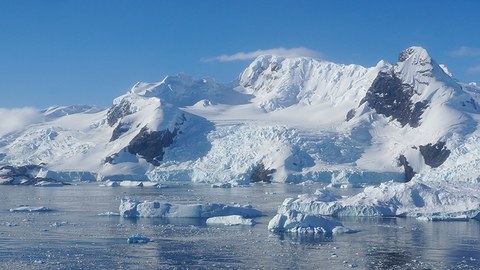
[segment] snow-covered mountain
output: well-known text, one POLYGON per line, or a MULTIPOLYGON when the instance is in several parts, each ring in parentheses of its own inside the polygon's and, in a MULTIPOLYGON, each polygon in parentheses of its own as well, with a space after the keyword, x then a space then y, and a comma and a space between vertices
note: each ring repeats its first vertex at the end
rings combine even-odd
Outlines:
POLYGON ((111 108, 103 109, 87 106, 53 107, 41 112, 40 120, 2 136, 0 140, 0 165, 41 165, 40 176, 66 180, 70 179, 185 180, 208 182, 235 182, 268 181, 291 182, 313 181, 360 184, 390 181, 409 181, 412 177, 433 180, 449 179, 477 182, 480 174, 480 135, 477 125, 480 113, 479 88, 474 84, 463 84, 452 78, 445 66, 437 64, 424 48, 411 47, 400 53, 396 64, 380 61, 376 66, 368 68, 356 65, 342 65, 310 58, 261 56, 254 60, 240 75, 238 80, 228 84, 220 84, 209 78, 196 80, 184 74, 169 76, 157 83, 137 83, 130 91, 114 100, 111 108))

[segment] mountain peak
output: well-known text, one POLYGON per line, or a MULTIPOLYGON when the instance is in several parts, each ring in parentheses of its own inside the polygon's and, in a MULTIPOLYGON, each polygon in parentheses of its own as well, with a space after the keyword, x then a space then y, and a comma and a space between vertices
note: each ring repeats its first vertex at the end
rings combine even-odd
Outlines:
POLYGON ((399 54, 398 61, 399 63, 409 61, 413 64, 418 64, 422 65, 431 64, 432 59, 427 51, 427 50, 422 47, 418 46, 413 46, 406 49, 399 54))
POLYGON ((418 46, 412 46, 402 51, 398 57, 398 62, 403 62, 409 59, 411 59, 419 61, 428 61, 428 62, 432 59, 425 48, 418 46))

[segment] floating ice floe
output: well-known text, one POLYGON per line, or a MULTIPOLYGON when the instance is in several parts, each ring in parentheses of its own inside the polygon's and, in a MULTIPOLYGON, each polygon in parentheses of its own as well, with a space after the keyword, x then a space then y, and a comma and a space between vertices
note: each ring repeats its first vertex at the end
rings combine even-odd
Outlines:
POLYGON ((98 216, 120 216, 120 213, 116 212, 103 212, 105 213, 100 213, 96 215, 98 216))
POLYGON ((211 203, 203 204, 174 204, 166 202, 156 201, 142 201, 127 199, 122 199, 119 208, 120 215, 124 217, 157 217, 180 218, 207 218, 219 216, 239 215, 243 217, 257 217, 261 215, 261 212, 255 209, 249 205, 245 206, 231 206, 223 204, 209 204, 211 203))
POLYGON ((227 216, 222 216, 212 217, 207 219, 206 222, 209 225, 225 225, 229 226, 238 225, 243 225, 252 226, 255 224, 254 220, 247 218, 245 218, 240 215, 231 215, 227 216))
POLYGON ((20 206, 22 207, 12 208, 8 211, 13 212, 46 212, 51 211, 51 209, 44 206, 37 207, 25 206, 20 206))
POLYGON ((0 226, 13 227, 17 226, 19 225, 15 223, 5 222, 0 222, 0 226))
POLYGON ((41 181, 37 183, 33 186, 40 187, 60 187, 64 186, 64 183, 60 182, 53 182, 45 181, 41 181))
POLYGON ((342 223, 320 216, 321 215, 305 214, 294 210, 290 210, 283 213, 279 213, 273 218, 271 220, 268 225, 268 230, 275 232, 287 232, 303 234, 320 234, 327 235, 347 233, 351 233, 356 232, 344 227, 342 223))
POLYGON ((99 186, 112 187, 119 187, 120 185, 118 181, 107 181, 103 184, 99 186))
POLYGON ((429 221, 444 220, 455 220, 480 219, 480 187, 479 183, 454 182, 422 182, 415 179, 407 183, 388 182, 375 187, 374 186, 366 187, 363 192, 351 197, 343 198, 335 196, 328 190, 318 190, 314 195, 300 194, 297 199, 291 198, 286 199, 280 207, 279 212, 286 212, 292 210, 307 214, 330 216, 383 216, 414 217, 429 221))
POLYGON ((142 235, 133 235, 127 239, 127 243, 131 244, 138 243, 147 243, 151 241, 150 239, 142 235))
POLYGON ((214 183, 216 184, 212 184, 211 187, 214 188, 232 188, 232 184, 230 183, 214 183))
POLYGON ((122 181, 109 181, 111 180, 107 181, 103 184, 100 186, 111 187, 153 187, 160 188, 165 187, 158 183, 149 181, 132 181, 128 180, 122 181))

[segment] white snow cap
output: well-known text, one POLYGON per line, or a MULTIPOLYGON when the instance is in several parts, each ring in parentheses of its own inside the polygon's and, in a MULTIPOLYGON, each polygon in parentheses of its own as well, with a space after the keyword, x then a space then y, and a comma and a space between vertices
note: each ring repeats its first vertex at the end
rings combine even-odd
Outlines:
POLYGON ((410 61, 415 64, 425 65, 430 63, 432 59, 427 50, 422 47, 418 46, 411 46, 400 53, 398 60, 398 62, 410 61))

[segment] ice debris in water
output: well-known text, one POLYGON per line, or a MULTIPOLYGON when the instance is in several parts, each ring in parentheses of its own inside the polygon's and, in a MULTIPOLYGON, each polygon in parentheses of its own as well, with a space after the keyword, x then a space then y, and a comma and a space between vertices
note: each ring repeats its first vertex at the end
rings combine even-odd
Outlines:
POLYGON ((147 243, 151 241, 149 238, 142 235, 136 234, 138 235, 133 235, 127 239, 127 243, 129 244, 142 243, 147 243))
POLYGON ((12 227, 19 226, 15 223, 5 222, 1 222, 0 225, 1 226, 12 227))
POLYGON ((232 186, 232 184, 230 183, 215 183, 210 186, 213 188, 231 188, 232 186))
POLYGON ((256 217, 261 216, 261 212, 251 207, 250 205, 246 206, 231 206, 223 204, 212 203, 202 204, 174 204, 166 202, 156 201, 141 201, 129 199, 122 199, 119 208, 120 215, 124 217, 152 217, 187 218, 208 218, 218 216, 239 215, 243 217, 256 217))
POLYGON ((247 218, 245 218, 239 215, 230 215, 228 216, 224 216, 212 217, 207 219, 206 222, 209 225, 228 225, 226 226, 243 225, 252 226, 255 224, 254 220, 247 218))
POLYGON ((64 186, 64 183, 60 182, 41 181, 37 183, 33 186, 40 187, 60 187, 64 186))
POLYGON ((21 206, 16 208, 12 208, 8 211, 13 212, 44 212, 51 211, 51 209, 44 206, 37 207, 25 206, 21 206))
POLYGON ((100 186, 109 187, 151 187, 162 188, 166 186, 164 186, 158 183, 149 181, 132 181, 128 180, 122 181, 109 181, 111 180, 107 181, 103 184, 100 186))
POLYGON ((98 216, 120 216, 120 213, 116 212, 103 212, 105 213, 100 213, 96 215, 98 216))

